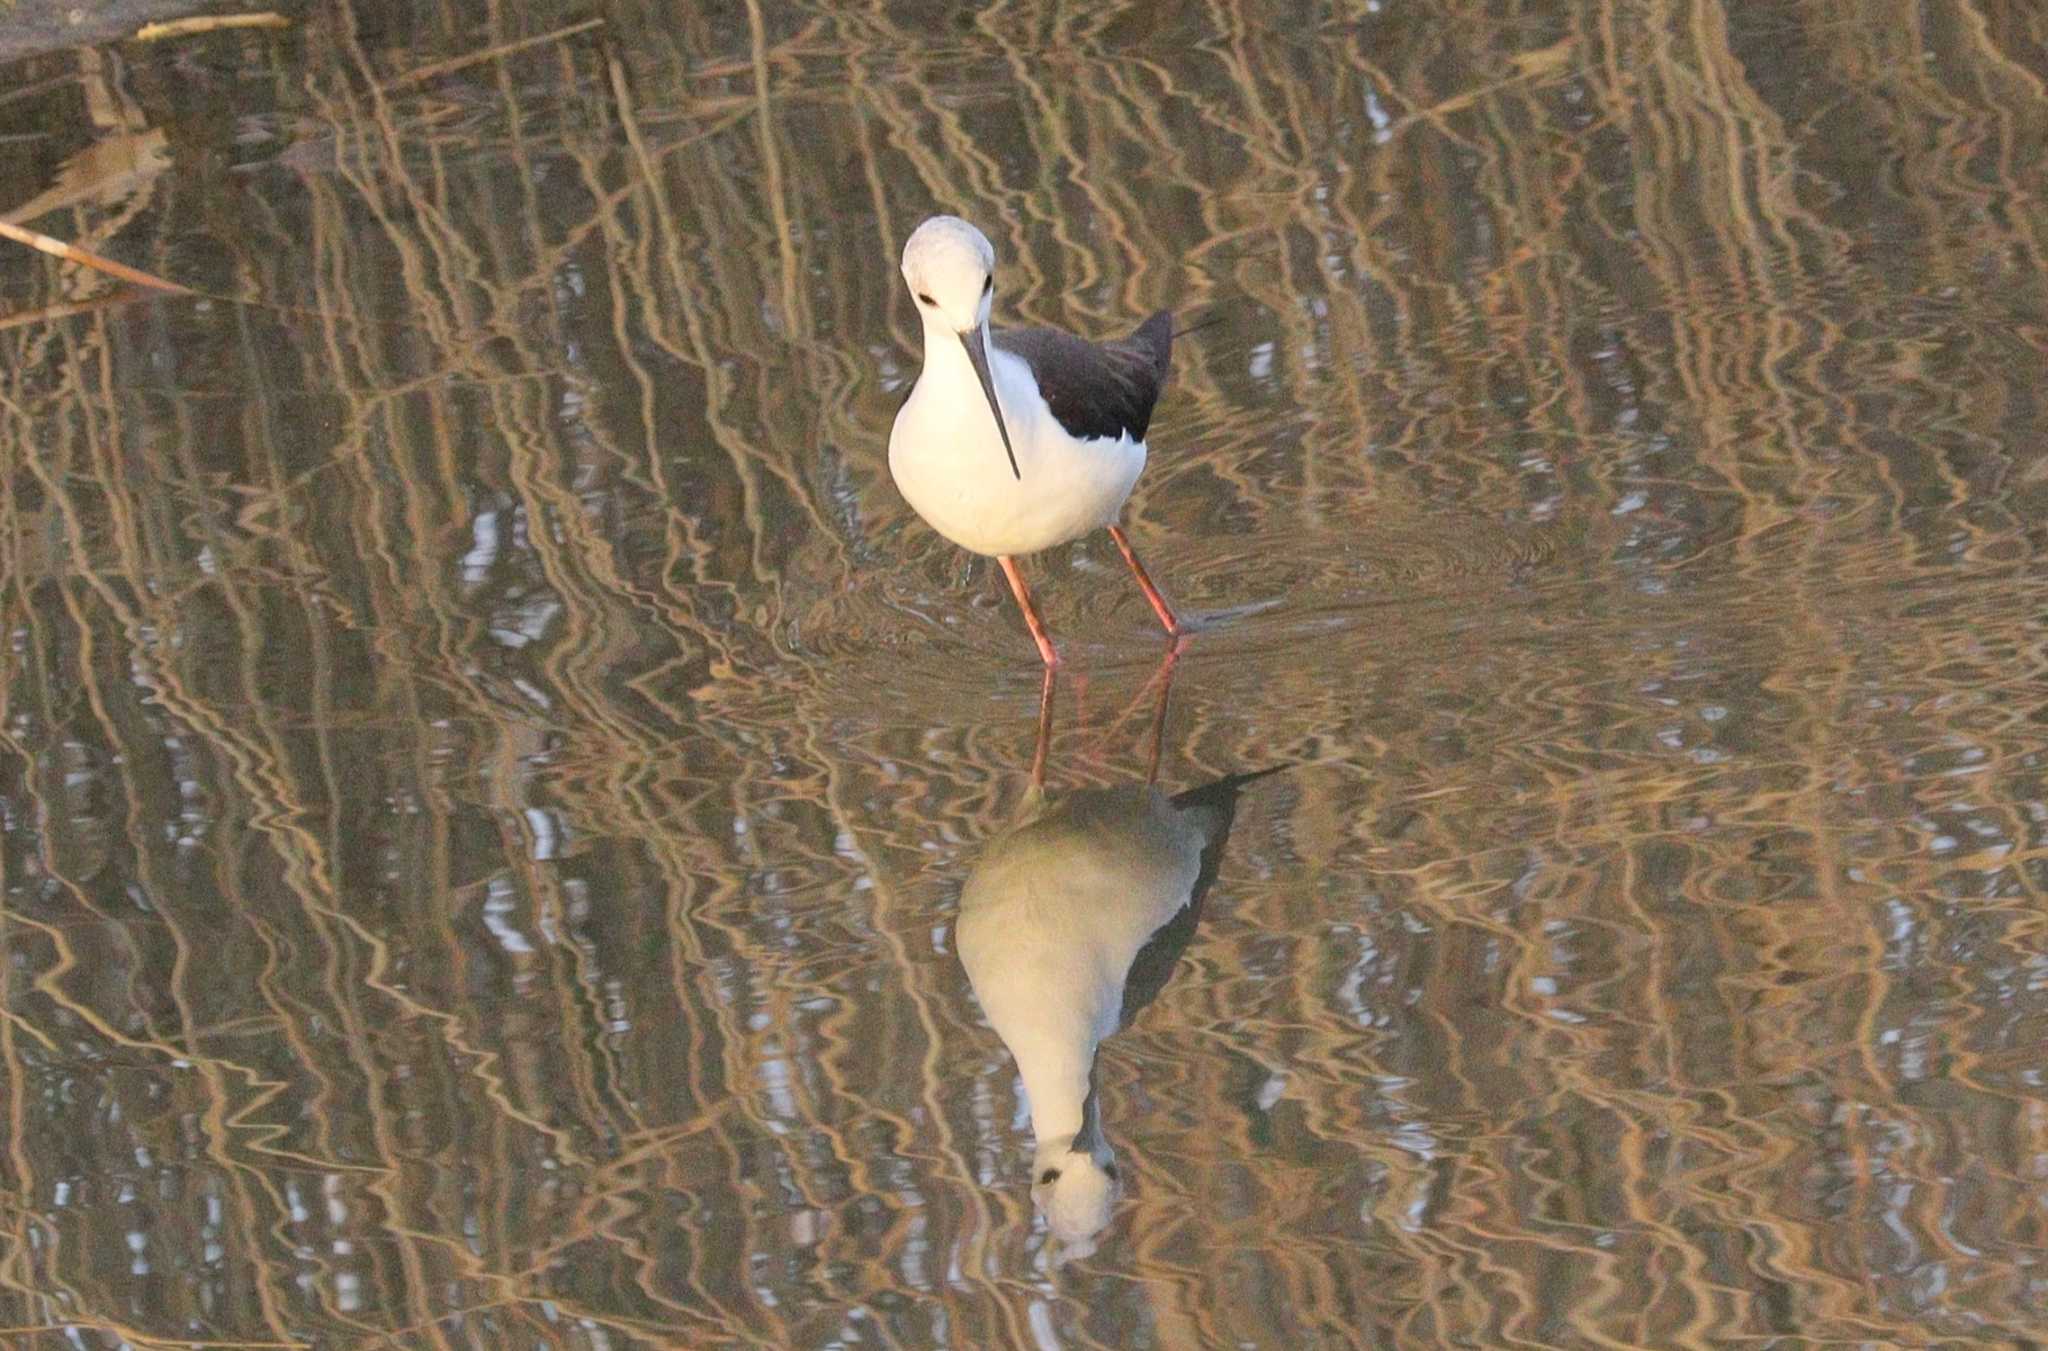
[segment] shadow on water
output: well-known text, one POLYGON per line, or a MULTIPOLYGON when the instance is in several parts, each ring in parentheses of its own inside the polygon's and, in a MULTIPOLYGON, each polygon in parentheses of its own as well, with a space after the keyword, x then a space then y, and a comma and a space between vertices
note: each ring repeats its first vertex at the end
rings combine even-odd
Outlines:
POLYGON ((0 265, 0 1325, 23 1345, 668 1346, 1946 1345, 2039 1337, 2048 1145, 2048 476, 2037 395, 2048 375, 2048 16, 2019 0, 1852 12, 1827 0, 1003 6, 520 6, 336 1, 261 27, 47 54, 0 71, 0 214, 206 294, 151 297, 7 244, 0 265), (961 958, 961 883, 1017 820, 1039 742, 1041 675, 1000 576, 925 530, 889 483, 887 429, 916 367, 918 322, 894 266, 907 231, 935 209, 973 218, 1005 259, 999 319, 1112 335, 1160 307, 1223 317, 1180 343, 1126 525, 1174 605, 1203 617, 1157 718, 1158 623, 1103 536, 1025 564, 1067 662, 1047 759, 1068 801, 1160 805, 1126 788, 1295 766, 1246 792, 1200 930, 1090 1080, 1123 1190, 1091 1253, 1052 1270, 1020 1163, 1033 1138, 1015 1063, 983 1022, 961 958))

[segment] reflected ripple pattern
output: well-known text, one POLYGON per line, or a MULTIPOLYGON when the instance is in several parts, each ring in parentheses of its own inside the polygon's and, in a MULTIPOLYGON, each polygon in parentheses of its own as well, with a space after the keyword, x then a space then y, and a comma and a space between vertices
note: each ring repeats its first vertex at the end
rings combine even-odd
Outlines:
MULTIPOLYGON (((0 1339, 25 1347, 930 1347, 2021 1345, 2048 1323, 2048 468, 2038 394, 2048 383, 2048 17, 2024 0, 1901 5, 1632 0, 1117 6, 1020 0, 969 17, 917 0, 716 7, 337 3, 269 27, 28 58, 0 73, 0 213, 204 293, 155 297, 8 245, 0 264, 0 1339), (1209 621, 1180 657, 1159 754, 1163 785, 1291 765, 1244 795, 1196 941, 1094 1069, 1123 1191, 1092 1252, 1053 1267, 1031 1195, 1029 1105, 956 950, 961 883, 1014 819, 1036 746, 1039 681, 999 574, 920 526, 888 478, 888 428, 917 371, 919 319, 890 262, 917 221, 942 210, 977 221, 1003 259, 1006 315, 1102 335, 1167 305, 1222 317, 1181 341, 1126 519, 1137 542, 1171 536, 1173 603, 1209 621)), ((1064 794, 1141 783, 1159 624, 1100 533, 1032 560, 1066 666, 1050 776, 1064 794)))

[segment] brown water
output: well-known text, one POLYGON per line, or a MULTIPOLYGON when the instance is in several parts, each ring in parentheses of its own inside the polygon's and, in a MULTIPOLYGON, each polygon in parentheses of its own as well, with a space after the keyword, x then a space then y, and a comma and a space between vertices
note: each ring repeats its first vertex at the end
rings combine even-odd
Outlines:
MULTIPOLYGON (((423 3, 318 12, 293 26, 46 57, 0 74, 0 185, 24 223, 210 293, 159 299, 0 244, 0 1087, 0 1328, 9 1347, 1446 1346, 2012 1345, 2048 1330, 2048 456, 2038 419, 2048 364, 2048 20, 2030 0, 1715 5, 1704 0, 1116 7, 1006 3, 969 22, 937 3, 568 8, 423 3), (997 314, 1111 334, 1162 304, 1220 320, 1184 341, 1129 524, 1169 595, 1210 622, 1178 662, 1160 750, 1166 786, 1293 761, 1246 792, 1203 921, 1159 997, 1103 1053, 1099 1087, 1125 1193, 1094 1254, 1054 1266, 1028 1196, 1031 1139, 1012 1062, 980 1017, 949 939, 961 879, 1022 798, 1034 745, 1039 672, 999 577, 916 522, 887 478, 886 432, 918 359, 916 320, 893 265, 906 231, 935 208, 977 219, 1003 254, 997 314)), ((1144 778, 1159 635, 1105 536, 1027 564, 1066 653, 1049 774, 1055 790, 1144 778)))

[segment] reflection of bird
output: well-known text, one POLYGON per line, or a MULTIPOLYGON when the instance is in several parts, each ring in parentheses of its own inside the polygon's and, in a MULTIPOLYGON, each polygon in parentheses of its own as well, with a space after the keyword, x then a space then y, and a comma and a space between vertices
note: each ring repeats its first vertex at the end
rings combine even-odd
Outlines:
POLYGON ((990 333, 994 256, 990 241, 973 225, 953 216, 936 216, 921 224, 905 245, 901 268, 924 324, 924 367, 892 430, 889 459, 892 476, 906 500, 938 533, 971 552, 998 557, 1046 665, 1057 665, 1058 657, 1013 557, 1037 552, 1106 526, 1168 633, 1182 632, 1179 622, 1144 570, 1118 521, 1146 459, 1146 428, 1169 367, 1173 330, 1169 312, 1155 313, 1128 338, 1099 345, 1047 327, 990 333))
POLYGON ((1026 800, 1026 821, 988 845, 962 888, 956 941, 963 964, 989 1021, 1012 1053, 1024 1081, 1036 1140, 1032 1195, 1058 1238, 1083 1244, 1106 1224, 1114 1197, 1117 1169, 1100 1125, 1093 1075, 1098 1045, 1155 995, 1194 932, 1242 786, 1262 773, 1230 777, 1171 798, 1153 786, 1078 791, 1050 803, 1035 791, 1026 800))

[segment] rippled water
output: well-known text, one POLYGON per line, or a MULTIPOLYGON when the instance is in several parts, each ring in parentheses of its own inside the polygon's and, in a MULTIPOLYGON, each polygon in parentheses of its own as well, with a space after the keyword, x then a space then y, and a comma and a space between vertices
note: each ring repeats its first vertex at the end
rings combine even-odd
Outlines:
POLYGON ((2015 1344, 2048 1327, 2048 459, 2037 424, 2048 359, 2048 20, 2029 2, 1719 5, 1703 0, 995 8, 970 21, 931 3, 561 10, 446 0, 30 61, 0 74, 0 180, 9 217, 205 292, 163 299, 0 243, 0 1074, 0 1328, 13 1346, 1631 1346, 2015 1344), (1218 320, 1183 341, 1129 525, 1169 596, 1208 621, 1163 681, 1155 621, 1103 536, 1027 564, 1068 660, 1053 702, 1047 789, 1168 787, 1290 764, 1245 790, 1198 928, 1096 1072, 1123 1190, 1091 1253, 1058 1252, 1031 1201, 1032 1135, 1015 1064, 981 1015, 951 939, 963 877, 1028 806, 1040 673, 999 576, 917 523, 887 479, 886 430, 918 362, 916 320, 893 263, 906 231, 936 208, 977 219, 1004 254, 998 315, 1117 333, 1160 304, 1218 320))

